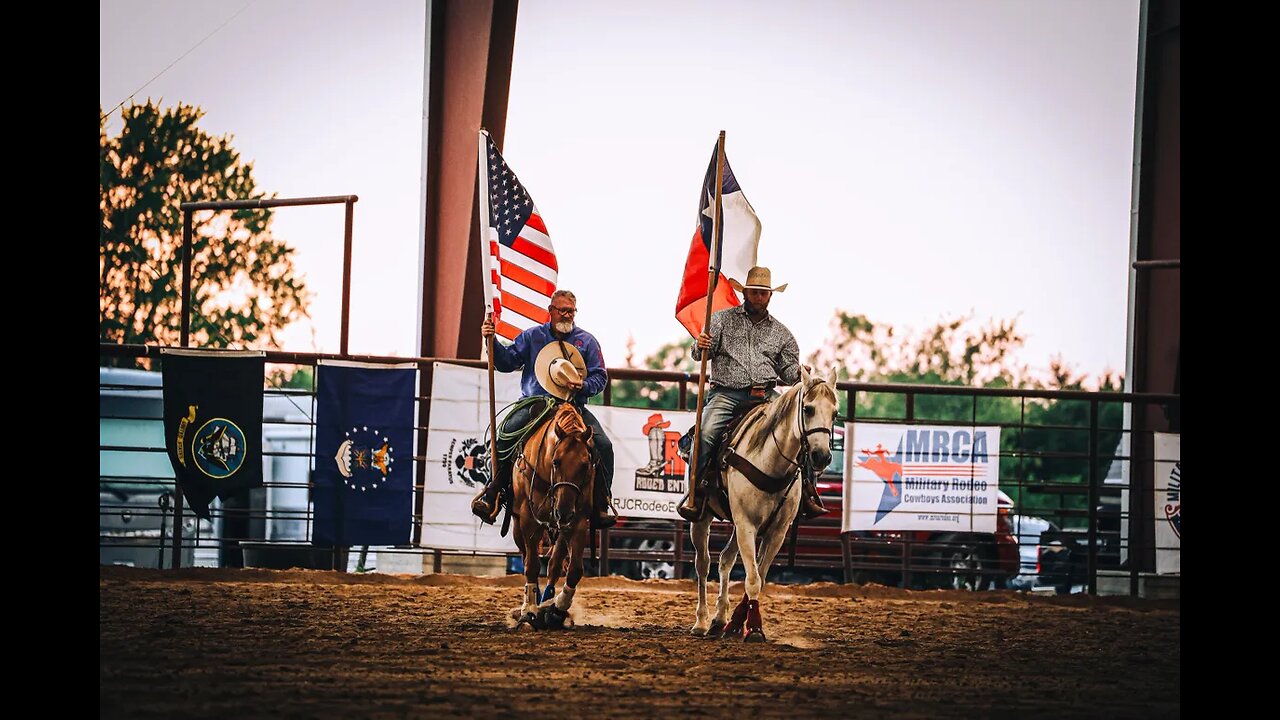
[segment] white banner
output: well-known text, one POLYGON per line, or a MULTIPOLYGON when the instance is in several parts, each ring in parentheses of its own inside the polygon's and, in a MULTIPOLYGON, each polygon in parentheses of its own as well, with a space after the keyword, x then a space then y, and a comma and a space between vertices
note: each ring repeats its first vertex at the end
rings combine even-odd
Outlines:
POLYGON ((620 516, 634 518, 680 519, 675 510, 687 490, 686 463, 676 452, 678 438, 693 425, 695 413, 687 411, 655 410, 599 406, 589 406, 590 410, 600 422, 614 445, 615 469, 613 483, 614 504, 620 516))
POLYGON ((1154 434, 1154 480, 1156 567, 1157 574, 1180 574, 1180 434, 1158 433, 1154 434))
MULTIPOLYGON (((517 552, 512 535, 500 536, 501 515, 495 525, 486 525, 471 513, 470 502, 484 485, 488 475, 486 437, 489 421, 487 370, 436 362, 433 367, 429 425, 425 452, 426 464, 421 546, 430 548, 509 553, 517 552)), ((520 397, 520 373, 494 373, 495 391, 499 424, 504 414, 504 408, 520 397)))
MULTIPOLYGON (((488 424, 488 391, 487 370, 436 362, 434 368, 426 453, 427 458, 421 546, 434 548, 509 553, 517 552, 511 534, 500 537, 501 514, 495 525, 485 525, 470 512, 470 502, 483 486, 487 477, 485 437, 488 424)), ((593 406, 589 407, 613 443, 615 455, 614 501, 620 515, 627 517, 679 519, 675 511, 686 490, 686 464, 676 453, 676 441, 693 424, 694 412, 655 410, 593 406)), ((505 415, 504 408, 520 396, 519 373, 494 373, 499 423, 505 415)))
POLYGON ((998 426, 936 426, 851 423, 846 426, 843 530, 950 530, 966 532, 994 532, 996 526, 1000 431, 998 426))

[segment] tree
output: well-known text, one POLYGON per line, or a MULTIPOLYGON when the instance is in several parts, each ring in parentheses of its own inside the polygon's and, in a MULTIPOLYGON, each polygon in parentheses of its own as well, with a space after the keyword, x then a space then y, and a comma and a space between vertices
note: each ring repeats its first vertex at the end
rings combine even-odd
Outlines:
MULTIPOLYGON (((1016 319, 995 320, 975 325, 972 313, 942 320, 918 333, 905 333, 888 324, 873 322, 865 317, 837 311, 830 323, 830 335, 821 348, 810 355, 807 362, 824 374, 835 368, 838 379, 868 382, 998 387, 1018 386, 1030 371, 1015 360, 1015 353, 1026 341, 1016 327, 1016 319)), ((916 416, 944 422, 972 421, 1001 422, 1017 418, 1010 400, 984 398, 975 403, 970 397, 924 395, 917 397, 916 416)), ((905 418, 906 411, 905 395, 895 393, 861 393, 855 413, 856 417, 905 418)), ((841 396, 841 413, 848 413, 846 398, 841 396)))
MULTIPOLYGON (((1082 390, 1093 385, 1087 376, 1077 374, 1060 356, 1051 358, 1047 370, 1038 376, 1014 357, 1025 341, 1014 320, 995 320, 974 326, 972 314, 946 319, 918 333, 904 333, 887 324, 875 323, 862 316, 837 311, 831 322, 831 335, 821 348, 810 356, 809 362, 824 371, 836 367, 840 379, 888 383, 1082 390)), ((912 420, 940 424, 976 423, 1002 426, 1000 472, 1003 488, 1022 511, 1050 516, 1060 524, 1077 524, 1088 503, 1090 400, 1043 400, 994 397, 978 398, 944 395, 916 395, 912 420)), ((1094 469, 1102 478, 1121 435, 1122 403, 1099 403, 1097 459, 1094 469)), ((905 392, 860 392, 854 416, 860 419, 899 420, 907 418, 905 392)), ((1108 370, 1095 382, 1100 391, 1120 391, 1123 382, 1119 375, 1108 370)), ((840 412, 846 413, 844 396, 840 412)))
POLYGON ((835 366, 841 380, 881 382, 900 376, 909 377, 911 382, 989 386, 994 384, 1015 385, 1027 372, 1026 366, 1014 362, 1014 353, 1025 343, 1025 337, 1016 330, 1016 319, 991 321, 984 325, 973 326, 973 313, 943 320, 918 334, 906 334, 887 324, 872 322, 864 316, 837 311, 830 323, 830 335, 822 347, 809 356, 808 362, 823 373, 835 366))
MULTIPOLYGON (((667 382, 646 382, 628 380, 615 382, 611 394, 611 401, 617 406, 662 409, 679 409, 679 388, 677 383, 667 382)), ((646 358, 644 367, 651 369, 692 373, 695 379, 690 385, 687 396, 690 408, 696 404, 698 364, 692 360, 691 349, 694 341, 692 337, 686 337, 676 342, 663 345, 653 354, 646 358)), ((629 367, 631 355, 629 351, 628 362, 629 367)))
MULTIPOLYGON (((104 116, 100 120, 100 342, 178 344, 181 324, 182 202, 273 198, 258 190, 251 168, 231 145, 232 136, 212 137, 196 126, 205 111, 183 103, 165 111, 149 102, 122 109, 123 127, 115 138, 108 135, 104 116)), ((278 333, 292 321, 308 316, 310 294, 294 265, 294 249, 271 233, 271 214, 261 209, 193 213, 191 344, 216 347, 277 344, 278 333)))
MULTIPOLYGON (((1088 499, 1090 424, 1091 404, 1090 400, 1059 400, 1051 402, 1027 402, 1025 417, 1026 427, 1020 437, 1010 433, 1008 443, 1002 437, 1002 449, 1027 451, 1016 462, 1017 476, 1022 478, 1023 486, 1009 488, 1009 492, 1023 512, 1048 516, 1060 525, 1083 525, 1082 515, 1062 515, 1061 510, 1087 511, 1088 499)), ((1122 436, 1123 404, 1118 402, 1098 402, 1097 456, 1093 469, 1099 479, 1104 478, 1122 436)), ((1050 390, 1085 390, 1090 383, 1086 375, 1077 375, 1061 357, 1051 358, 1047 380, 1035 384, 1050 390)), ((1107 370, 1097 381, 1097 390, 1115 392, 1123 390, 1123 381, 1119 374, 1107 370)))

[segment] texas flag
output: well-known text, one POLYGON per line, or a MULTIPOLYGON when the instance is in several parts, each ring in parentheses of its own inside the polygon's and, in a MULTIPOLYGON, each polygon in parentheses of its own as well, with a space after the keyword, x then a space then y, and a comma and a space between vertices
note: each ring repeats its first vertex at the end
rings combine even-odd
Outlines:
POLYGON ((696 226, 686 262, 676 307, 676 319, 695 337, 701 332, 706 313, 709 269, 718 268, 718 278, 712 300, 712 312, 741 304, 726 277, 745 278, 749 269, 756 265, 757 248, 761 230, 760 222, 738 183, 726 157, 723 165, 722 188, 722 215, 720 253, 713 263, 711 255, 713 218, 715 206, 716 148, 713 148, 711 160, 703 183, 696 226))

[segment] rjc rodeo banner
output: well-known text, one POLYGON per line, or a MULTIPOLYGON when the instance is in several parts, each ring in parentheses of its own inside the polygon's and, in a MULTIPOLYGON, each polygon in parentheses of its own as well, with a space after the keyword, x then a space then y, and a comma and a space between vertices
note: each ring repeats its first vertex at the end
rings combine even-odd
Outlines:
POLYGON ((1000 427, 897 425, 853 423, 846 425, 844 489, 845 504, 841 530, 950 530, 970 532, 994 532, 996 527, 1000 427))

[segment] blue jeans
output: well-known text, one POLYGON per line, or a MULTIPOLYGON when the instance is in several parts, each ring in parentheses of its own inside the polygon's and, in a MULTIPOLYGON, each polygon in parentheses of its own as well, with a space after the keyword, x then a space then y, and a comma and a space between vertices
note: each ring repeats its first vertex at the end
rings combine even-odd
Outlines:
POLYGON ((603 485, 605 492, 611 495, 612 482, 614 471, 614 451, 612 443, 599 421, 586 405, 578 406, 586 424, 592 429, 594 438, 593 443, 600 458, 603 485))
POLYGON ((695 480, 702 477, 704 471, 713 460, 713 451, 736 409, 750 400, 750 389, 737 390, 713 387, 708 394, 703 410, 701 426, 701 437, 695 480))

